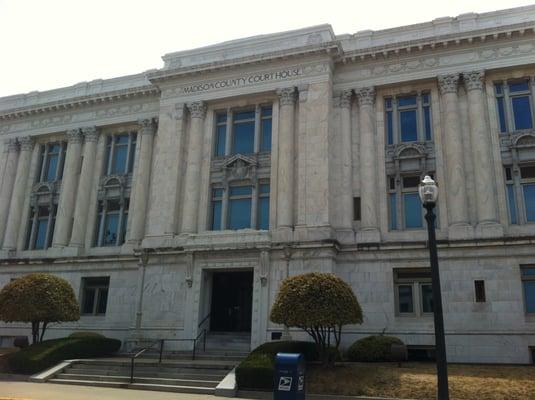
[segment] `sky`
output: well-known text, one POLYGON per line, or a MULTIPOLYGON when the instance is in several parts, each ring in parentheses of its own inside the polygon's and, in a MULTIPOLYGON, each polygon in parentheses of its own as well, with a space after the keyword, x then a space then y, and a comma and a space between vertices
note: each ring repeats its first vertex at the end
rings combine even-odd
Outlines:
POLYGON ((331 24, 336 34, 351 33, 369 29, 376 30, 429 21, 439 17, 454 16, 469 12, 484 12, 532 4, 534 1, 496 0, 387 1, 289 0, 250 1, 234 0, 174 0, 0 0, 0 97, 33 91, 40 91, 72 85, 81 82, 139 73, 164 66, 160 57, 167 53, 209 45, 229 40, 327 23, 331 24))

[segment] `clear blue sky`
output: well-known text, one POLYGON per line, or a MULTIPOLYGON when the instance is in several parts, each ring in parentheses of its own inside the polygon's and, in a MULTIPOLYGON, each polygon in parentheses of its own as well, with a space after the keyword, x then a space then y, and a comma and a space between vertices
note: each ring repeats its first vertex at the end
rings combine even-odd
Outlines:
POLYGON ((108 78, 137 73, 162 66, 161 56, 165 53, 208 45, 227 40, 327 23, 331 24, 336 34, 349 33, 367 29, 375 30, 428 21, 442 16, 455 16, 468 12, 483 12, 531 4, 530 1, 499 0, 471 1, 462 0, 436 1, 346 1, 328 0, 317 5, 313 1, 281 0, 258 1, 206 0, 201 1, 159 0, 142 1, 134 0, 0 0, 0 35, 2 43, 0 67, 0 96, 51 89, 100 78, 108 78))

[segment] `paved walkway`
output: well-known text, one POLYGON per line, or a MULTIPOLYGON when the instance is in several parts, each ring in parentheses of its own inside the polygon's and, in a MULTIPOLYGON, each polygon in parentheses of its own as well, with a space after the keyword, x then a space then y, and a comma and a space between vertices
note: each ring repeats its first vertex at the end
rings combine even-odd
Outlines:
POLYGON ((63 385, 44 383, 14 382, 4 381, 0 381, 0 400, 109 400, 135 400, 139 399, 148 400, 226 400, 229 398, 217 397, 210 395, 202 395, 175 393, 133 390, 69 385, 63 385))

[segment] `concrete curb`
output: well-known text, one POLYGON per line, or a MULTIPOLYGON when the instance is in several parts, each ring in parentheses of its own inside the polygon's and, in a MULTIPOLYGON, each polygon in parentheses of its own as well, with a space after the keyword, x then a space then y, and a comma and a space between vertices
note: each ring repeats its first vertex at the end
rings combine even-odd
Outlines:
POLYGON ((76 360, 66 360, 44 371, 31 376, 28 380, 30 382, 42 383, 53 377, 55 375, 61 372, 76 360))
MULTIPOLYGON (((390 398, 380 397, 358 396, 332 395, 306 394, 307 400, 414 400, 412 399, 390 398)), ((264 400, 271 400, 273 397, 273 393, 269 392, 238 390, 235 397, 242 398, 264 400)))
POLYGON ((236 397, 236 393, 237 389, 235 373, 235 368, 233 368, 217 386, 215 389, 215 395, 223 397, 236 397))

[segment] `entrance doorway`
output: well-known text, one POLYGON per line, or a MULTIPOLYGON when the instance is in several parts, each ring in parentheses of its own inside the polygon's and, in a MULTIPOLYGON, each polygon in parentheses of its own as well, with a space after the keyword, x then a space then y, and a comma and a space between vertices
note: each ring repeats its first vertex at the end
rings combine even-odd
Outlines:
POLYGON ((253 271, 227 272, 213 272, 212 279, 212 290, 211 307, 210 330, 217 332, 251 332, 251 327, 252 305, 253 283, 253 271))

